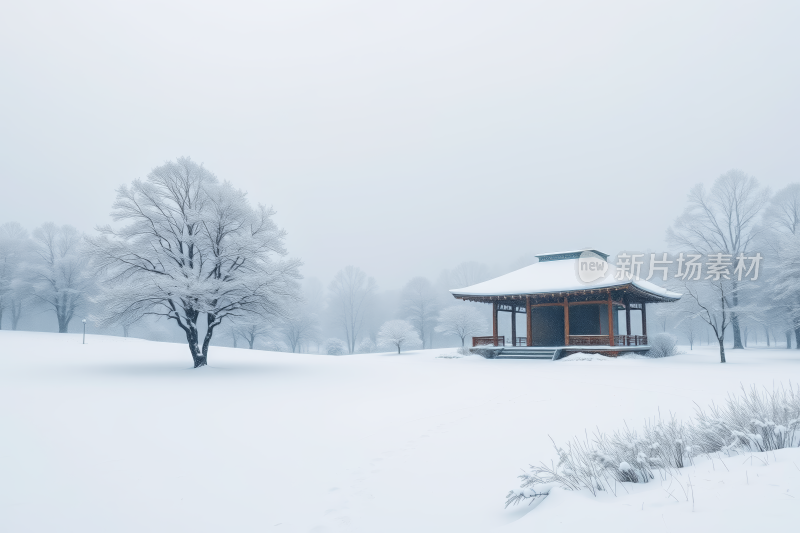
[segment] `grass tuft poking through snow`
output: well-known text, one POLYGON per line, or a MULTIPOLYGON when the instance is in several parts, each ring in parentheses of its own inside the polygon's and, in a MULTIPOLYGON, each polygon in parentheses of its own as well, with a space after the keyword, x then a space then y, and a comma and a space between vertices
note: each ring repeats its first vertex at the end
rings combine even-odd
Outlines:
POLYGON ((562 448, 553 443, 559 458, 558 463, 531 465, 529 471, 519 476, 522 481, 520 490, 511 490, 506 496, 506 507, 527 500, 535 501, 548 495, 552 487, 560 487, 570 491, 587 490, 594 496, 601 490, 616 495, 623 483, 646 483, 658 477, 663 481, 674 477, 678 470, 692 463, 696 457, 719 453, 729 456, 746 453, 771 451, 800 446, 800 389, 796 389, 790 384, 788 388, 778 387, 761 392, 754 386, 748 390, 743 387, 738 395, 730 395, 723 406, 713 405, 706 411, 698 407, 694 420, 686 425, 671 415, 666 421, 660 418, 646 421, 640 433, 626 426, 610 435, 597 431, 590 439, 587 433, 583 438, 576 437, 562 448))

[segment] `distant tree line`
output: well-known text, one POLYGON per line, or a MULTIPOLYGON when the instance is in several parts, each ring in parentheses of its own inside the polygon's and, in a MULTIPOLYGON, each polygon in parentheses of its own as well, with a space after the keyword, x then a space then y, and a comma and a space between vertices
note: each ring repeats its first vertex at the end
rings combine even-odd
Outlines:
MULTIPOLYGON (((415 275, 398 291, 380 291, 376 280, 354 265, 343 267, 327 285, 314 278, 302 280, 300 260, 289 258, 284 245, 285 232, 274 224, 272 208, 251 205, 246 194, 186 157, 156 167, 147 177, 120 188, 111 211, 112 224, 98 227, 95 235, 85 236, 71 226, 46 223, 30 232, 13 221, 0 225, 0 328, 18 329, 25 317, 53 315, 58 332, 67 333, 73 320, 86 318, 103 332, 120 331, 127 337, 133 329, 147 338, 166 323, 186 341, 195 366, 205 366, 212 341, 251 349, 338 354, 364 353, 467 344, 471 336, 487 333, 491 323, 489 307, 454 300, 447 290, 469 286, 503 273, 503 269, 469 261, 443 272, 435 281, 415 275)), ((759 279, 745 282, 732 275, 716 280, 673 277, 660 284, 684 294, 679 303, 648 306, 650 332, 671 331, 683 338, 691 348, 701 342, 718 344, 724 362, 726 341, 736 349, 755 343, 800 347, 800 184, 794 183, 772 194, 753 177, 735 169, 719 177, 708 190, 700 184, 690 191, 686 208, 666 233, 674 253, 720 254, 734 258, 759 253, 763 258, 759 279)))

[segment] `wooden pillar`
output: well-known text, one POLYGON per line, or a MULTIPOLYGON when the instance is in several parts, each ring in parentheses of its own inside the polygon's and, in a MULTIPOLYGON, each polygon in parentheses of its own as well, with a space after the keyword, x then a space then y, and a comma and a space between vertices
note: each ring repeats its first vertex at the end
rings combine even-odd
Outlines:
POLYGON ((527 346, 532 346, 532 325, 531 310, 531 306, 530 295, 526 299, 526 314, 527 336, 527 346))
POLYGON ((497 304, 496 300, 493 304, 493 345, 498 347, 498 311, 497 304))
POLYGON ((628 336, 632 335, 631 320, 630 307, 630 303, 626 301, 625 303, 626 325, 626 331, 628 336))
POLYGON ((645 303, 641 303, 641 311, 642 331, 642 335, 647 336, 646 319, 645 303))
POLYGON ((511 345, 516 347, 516 304, 512 303, 511 320, 511 331, 512 341, 511 345))
POLYGON ((614 346, 614 332, 613 309, 613 305, 611 293, 609 291, 608 296, 607 304, 608 312, 608 317, 609 339, 609 346, 614 346))
POLYGON ((564 330, 565 340, 564 342, 565 346, 569 346, 569 303, 567 297, 564 297, 563 303, 564 311, 564 330))

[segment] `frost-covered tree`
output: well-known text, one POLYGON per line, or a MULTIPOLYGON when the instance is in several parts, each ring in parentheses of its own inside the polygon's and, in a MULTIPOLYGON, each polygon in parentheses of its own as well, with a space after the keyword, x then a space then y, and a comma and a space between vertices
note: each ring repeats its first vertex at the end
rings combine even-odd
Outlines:
POLYGON ((356 352, 361 354, 374 353, 377 349, 377 345, 372 339, 368 337, 363 337, 357 344, 356 348, 356 352))
POLYGON ((26 277, 25 263, 31 261, 31 243, 26 230, 16 222, 9 222, 0 226, 0 329, 2 329, 2 322, 5 312, 9 311, 11 315, 12 329, 16 330, 24 305, 30 296, 30 285, 26 277))
MULTIPOLYGON (((800 350, 800 235, 781 238, 782 246, 780 255, 774 256, 772 264, 767 266, 766 271, 770 279, 770 288, 767 296, 773 309, 778 309, 786 316, 789 329, 794 331, 796 346, 800 350)), ((788 337, 786 345, 790 344, 788 337)))
POLYGON ((320 333, 319 326, 319 321, 317 315, 309 311, 305 305, 296 305, 288 312, 286 317, 282 319, 280 330, 287 345, 292 353, 300 352, 303 346, 311 342, 316 342, 319 338, 320 333))
POLYGON ((760 288, 758 300, 764 319, 776 324, 786 333, 788 348, 791 343, 790 337, 793 332, 800 349, 800 282, 797 277, 798 273, 796 263, 800 246, 800 184, 794 183, 776 192, 765 209, 762 234, 759 243, 765 254, 765 267, 764 278, 770 281, 760 288))
POLYGON ((100 227, 101 236, 90 240, 91 253, 102 275, 104 290, 99 302, 103 308, 98 321, 114 323, 131 314, 163 316, 175 322, 185 335, 195 368, 206 365, 209 345, 216 327, 224 321, 257 316, 265 320, 283 317, 289 303, 296 299, 299 261, 285 259, 284 233, 272 220, 274 211, 263 206, 253 208, 242 191, 237 190, 228 182, 220 183, 212 173, 186 157, 156 168, 145 178, 119 188, 111 216, 118 225, 100 227), (201 341, 198 320, 206 314, 206 333, 201 341))
MULTIPOLYGON (((668 230, 667 236, 670 243, 686 251, 698 252, 705 255, 720 253, 736 258, 741 254, 749 255, 760 229, 759 218, 768 199, 768 191, 760 187, 757 179, 738 170, 732 170, 717 178, 709 192, 700 184, 694 187, 689 194, 687 207, 684 212, 668 230)), ((739 284, 734 280, 725 292, 727 313, 729 314, 734 338, 734 348, 743 348, 738 313, 740 302, 739 284)))
POLYGON ((345 338, 348 352, 354 353, 356 340, 360 336, 371 301, 377 289, 376 283, 372 277, 368 277, 361 269, 353 266, 347 266, 336 274, 329 288, 329 307, 337 324, 345 334, 345 338))
POLYGON ((328 355, 345 355, 348 349, 346 343, 340 339, 336 338, 328 338, 324 343, 325 350, 328 355))
POLYGON ((421 345, 421 341, 414 326, 406 320, 390 320, 383 324, 378 333, 378 340, 377 344, 380 346, 396 348, 398 355, 403 347, 415 347, 421 345))
POLYGON ((440 305, 437 293, 430 281, 423 277, 415 277, 406 284, 402 291, 401 305, 403 314, 416 330, 422 342, 423 350, 426 346, 430 347, 432 343, 432 335, 440 305))
POLYGON ((91 269, 89 260, 83 250, 84 238, 75 228, 67 225, 59 226, 52 223, 47 223, 33 231, 33 259, 29 268, 29 277, 35 298, 55 312, 58 324, 58 333, 66 333, 70 322, 78 310, 85 305, 94 283, 94 273, 91 269))
POLYGON ((449 336, 458 336, 461 340, 461 346, 464 347, 466 338, 481 332, 484 327, 484 320, 476 309, 467 305, 455 305, 442 310, 438 318, 439 325, 436 327, 436 331, 449 336))

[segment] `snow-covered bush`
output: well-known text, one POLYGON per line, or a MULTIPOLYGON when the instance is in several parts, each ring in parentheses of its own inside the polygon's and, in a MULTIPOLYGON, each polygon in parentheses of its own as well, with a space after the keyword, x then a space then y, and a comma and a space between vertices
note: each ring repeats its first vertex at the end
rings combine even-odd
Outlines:
POLYGON ((365 353, 375 353, 377 350, 377 346, 375 342, 369 337, 365 337, 358 342, 356 346, 356 352, 364 354, 365 353))
POLYGON ((748 391, 742 387, 741 396, 729 396, 725 405, 721 407, 713 405, 706 411, 699 409, 696 414, 696 423, 693 427, 693 444, 703 453, 710 453, 719 451, 728 452, 733 450, 756 451, 765 451, 800 446, 800 390, 791 386, 787 388, 775 388, 771 391, 760 392, 754 387, 748 391))
POLYGON ((466 347, 462 346, 457 349, 458 354, 463 356, 467 356, 471 355, 471 353, 469 347, 466 347))
POLYGON ((674 335, 667 333, 659 333, 649 338, 650 349, 647 353, 647 357, 658 358, 669 357, 677 354, 677 339, 674 335))
POLYGON ((416 330, 409 321, 401 320, 390 320, 383 324, 378 333, 378 345, 384 347, 397 349, 398 355, 403 347, 413 347, 420 346, 422 343, 416 330))
POLYGON ((619 482, 646 483, 658 476, 663 480, 673 471, 688 465, 696 455, 718 452, 733 454, 800 446, 800 389, 790 387, 761 392, 754 388, 748 391, 743 388, 739 396, 730 395, 723 408, 712 405, 708 412, 698 409, 693 423, 684 424, 673 416, 666 420, 660 418, 645 422, 642 432, 627 427, 610 435, 597 432, 591 440, 575 438, 563 448, 553 443, 560 460, 556 466, 541 463, 537 466, 531 465, 528 472, 521 475, 521 489, 508 492, 506 506, 528 499, 546 496, 552 487, 557 486, 569 490, 587 489, 595 496, 598 490, 616 493, 619 482))
POLYGON ((328 355, 345 355, 347 352, 347 346, 345 342, 340 339, 336 338, 328 338, 324 344, 325 350, 328 355))

